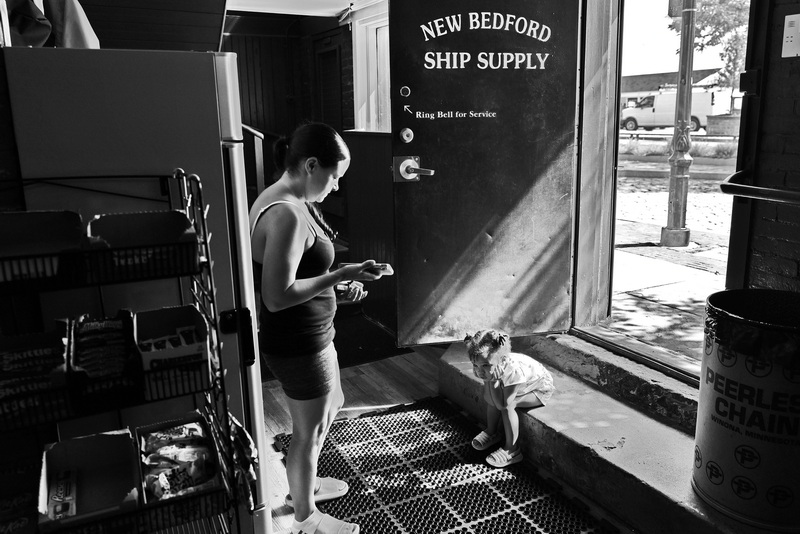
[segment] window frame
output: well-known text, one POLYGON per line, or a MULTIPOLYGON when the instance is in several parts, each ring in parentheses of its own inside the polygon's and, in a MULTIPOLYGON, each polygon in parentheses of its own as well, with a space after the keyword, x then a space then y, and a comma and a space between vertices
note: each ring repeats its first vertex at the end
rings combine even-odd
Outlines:
MULTIPOLYGON (((387 0, 383 0, 353 12, 350 21, 353 27, 354 106, 355 130, 387 133, 391 131, 389 110, 385 110, 386 124, 382 127, 379 117, 380 108, 378 100, 379 88, 378 74, 381 63, 378 53, 378 30, 384 27, 388 30, 389 20, 387 0)), ((385 66, 388 70, 388 49, 386 55, 385 66)))

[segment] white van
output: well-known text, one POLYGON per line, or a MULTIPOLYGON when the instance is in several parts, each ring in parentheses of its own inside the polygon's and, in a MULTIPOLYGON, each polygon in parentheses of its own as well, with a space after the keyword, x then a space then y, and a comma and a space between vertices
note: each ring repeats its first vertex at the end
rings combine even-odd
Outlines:
MULTIPOLYGON (((662 92, 642 97, 635 101, 627 103, 620 113, 620 127, 626 130, 631 131, 641 128, 648 130, 655 128, 673 127, 675 123, 676 92, 662 92)), ((730 98, 718 91, 694 91, 692 95, 691 112, 691 131, 696 131, 707 126, 707 116, 729 113, 730 98)))

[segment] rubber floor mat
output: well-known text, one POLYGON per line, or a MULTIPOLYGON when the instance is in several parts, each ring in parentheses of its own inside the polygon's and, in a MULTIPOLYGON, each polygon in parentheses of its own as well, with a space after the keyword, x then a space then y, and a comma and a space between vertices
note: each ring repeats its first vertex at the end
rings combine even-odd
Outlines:
MULTIPOLYGON (((539 475, 533 466, 523 462, 504 469, 495 469, 485 463, 489 451, 476 451, 471 446, 470 441, 479 431, 477 425, 447 400, 437 397, 346 420, 336 421, 332 426, 319 459, 319 475, 347 480, 351 490, 343 497, 317 506, 326 514, 360 524, 361 534, 591 534, 617 534, 619 529, 604 518, 598 518, 580 499, 568 498, 557 484, 539 475)), ((275 449, 284 453, 290 445, 291 435, 283 434, 275 437, 275 449)))

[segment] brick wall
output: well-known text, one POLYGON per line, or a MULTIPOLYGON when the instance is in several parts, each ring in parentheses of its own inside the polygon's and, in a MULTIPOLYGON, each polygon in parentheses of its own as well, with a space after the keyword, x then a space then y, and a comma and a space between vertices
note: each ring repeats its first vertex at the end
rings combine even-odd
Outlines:
MULTIPOLYGON (((754 185, 800 191, 800 57, 781 58, 784 20, 786 15, 800 13, 800 0, 775 1, 771 13, 764 9, 756 11, 757 17, 750 29, 749 38, 766 41, 751 47, 753 57, 748 57, 749 67, 760 67, 762 76, 757 125, 747 124, 747 129, 757 127, 758 131, 749 150, 753 154, 755 174, 754 185)), ((772 288, 800 292, 800 206, 766 201, 752 201, 745 285, 751 287, 772 288)))

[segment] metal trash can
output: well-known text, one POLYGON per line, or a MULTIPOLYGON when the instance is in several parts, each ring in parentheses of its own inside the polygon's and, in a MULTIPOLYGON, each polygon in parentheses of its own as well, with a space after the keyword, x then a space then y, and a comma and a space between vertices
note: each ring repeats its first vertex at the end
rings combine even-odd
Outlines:
POLYGON ((695 453, 692 486, 702 499, 725 514, 752 525, 779 532, 800 532, 800 293, 772 290, 745 289, 718 292, 709 296, 706 304, 705 335, 695 440, 695 453))

